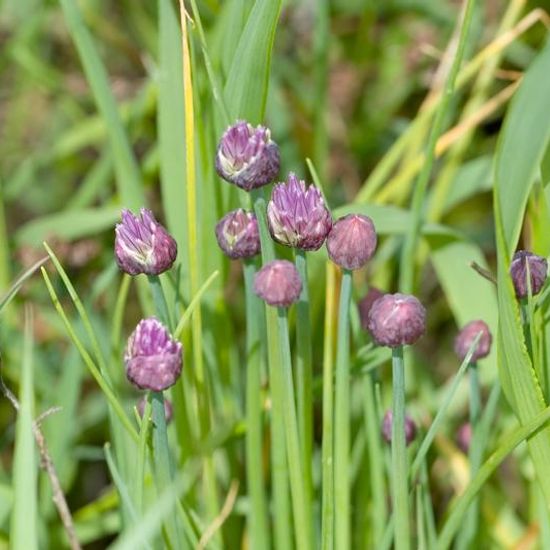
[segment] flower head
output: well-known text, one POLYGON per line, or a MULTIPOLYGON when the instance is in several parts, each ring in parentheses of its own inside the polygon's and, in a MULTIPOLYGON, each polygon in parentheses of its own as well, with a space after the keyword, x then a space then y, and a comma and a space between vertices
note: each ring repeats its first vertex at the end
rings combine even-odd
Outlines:
POLYGON ((216 237, 218 244, 224 253, 231 259, 246 258, 252 257, 260 252, 260 240, 257 220, 254 214, 239 208, 226 214, 217 224, 215 230, 216 237))
MULTIPOLYGON (((392 436, 392 432, 393 414, 391 410, 387 410, 383 418, 382 427, 382 434, 384 439, 387 443, 391 443, 392 436)), ((405 420, 404 424, 406 445, 410 445, 415 439, 417 430, 416 425, 413 419, 409 416, 405 414, 405 420)))
POLYGON ((320 248, 332 226, 332 217, 325 204, 321 193, 317 187, 313 185, 306 186, 304 181, 298 179, 294 173, 290 173, 286 183, 279 183, 274 188, 267 209, 267 215, 269 227, 272 237, 278 242, 284 245, 305 250, 316 250, 320 248))
POLYGON ((530 283, 532 295, 538 294, 542 288, 546 280, 547 274, 547 260, 543 257, 537 255, 528 251, 520 250, 514 254, 510 267, 510 271, 517 298, 523 298, 528 296, 528 271, 530 276, 530 283))
POLYGON ((165 229, 155 218, 150 209, 142 208, 138 217, 128 210, 122 210, 122 222, 115 226, 115 255, 116 261, 121 270, 131 275, 137 275, 142 273, 150 275, 158 275, 170 269, 176 258, 177 252, 177 243, 165 229))
POLYGON ((468 422, 461 425, 458 430, 456 434, 456 442, 458 446, 462 451, 464 453, 468 453, 472 438, 472 425, 468 422))
MULTIPOLYGON (((171 401, 165 397, 164 400, 164 408, 166 423, 170 422, 173 416, 173 407, 171 401)), ((147 398, 144 394, 140 399, 137 404, 137 410, 140 417, 143 418, 147 398)))
POLYGON ((227 129, 220 140, 217 150, 215 164, 217 173, 225 180, 247 191, 266 185, 273 181, 278 174, 280 163, 279 149, 276 143, 271 140, 269 129, 259 125, 255 128, 245 121, 239 121, 227 129))
POLYGON ((375 301, 382 297, 384 294, 382 291, 374 287, 370 287, 367 293, 363 299, 358 303, 359 313, 361 326, 363 330, 368 330, 368 317, 371 309, 375 301))
POLYGON ((327 238, 327 248, 330 259, 342 268, 350 270, 358 269, 364 266, 374 253, 377 243, 377 237, 374 225, 372 221, 369 217, 358 214, 349 214, 337 220, 332 227, 327 238))
POLYGON ((173 339, 162 323, 154 317, 150 317, 141 321, 129 338, 124 356, 127 377, 129 381, 139 388, 157 391, 162 391, 175 384, 180 375, 182 367, 182 347, 181 343, 173 339))
POLYGON ((483 320, 474 320, 464 326, 455 338, 454 347, 455 352, 462 362, 465 358, 477 335, 481 332, 481 336, 469 362, 473 363, 489 355, 492 341, 492 336, 488 326, 483 320))
POLYGON ((397 294, 386 294, 374 302, 370 310, 368 320, 368 329, 376 342, 380 345, 391 347, 414 344, 425 332, 426 318, 426 310, 417 298, 411 295, 397 294))
POLYGON ((254 280, 254 292, 269 305, 287 307, 299 299, 302 288, 302 282, 299 274, 293 263, 286 260, 274 260, 263 266, 257 273, 254 280))

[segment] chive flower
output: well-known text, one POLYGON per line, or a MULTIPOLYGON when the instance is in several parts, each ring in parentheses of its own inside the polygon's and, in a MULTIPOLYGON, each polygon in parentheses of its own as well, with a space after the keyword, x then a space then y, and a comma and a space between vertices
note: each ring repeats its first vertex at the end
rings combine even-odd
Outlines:
POLYGON ((329 257, 334 263, 347 270, 354 270, 363 267, 373 255, 377 244, 377 237, 374 225, 372 221, 369 217, 358 214, 349 214, 337 220, 332 227, 327 238, 327 248, 329 257))
POLYGON ((231 259, 247 258, 252 257, 260 252, 260 240, 257 220, 254 214, 240 208, 227 213, 217 224, 215 230, 216 237, 218 244, 224 253, 231 259))
POLYGON ((218 145, 215 162, 216 171, 221 178, 247 191, 266 185, 273 181, 278 173, 280 165, 280 157, 278 145, 271 138, 269 129, 259 125, 255 128, 245 121, 239 121, 227 129, 223 135, 218 145))
POLYGON ((256 273, 254 281, 254 292, 269 305, 276 306, 287 307, 298 300, 302 289, 302 282, 299 274, 294 264, 286 260, 275 260, 266 264, 256 273))
POLYGON ((543 257, 537 255, 528 251, 520 250, 514 254, 510 267, 510 273, 514 286, 517 298, 524 298, 528 296, 528 282, 527 277, 529 271, 532 296, 538 294, 542 288, 547 278, 547 260, 543 257))
POLYGON ((150 275, 159 275, 172 267, 177 255, 177 242, 155 218, 151 210, 142 207, 138 216, 124 208, 121 215, 122 221, 115 228, 115 258, 118 265, 121 270, 131 275, 145 274, 150 275))
POLYGON ((463 453, 467 454, 469 450, 472 438, 472 427, 470 423, 466 422, 460 426, 456 434, 456 443, 463 453))
POLYGON ((492 342, 492 336, 488 326, 483 320, 475 320, 470 322, 463 327, 455 338, 454 347, 455 352, 459 359, 463 361, 479 332, 482 333, 479 341, 472 355, 470 362, 473 363, 489 355, 492 342))
POLYGON ((385 294, 382 291, 375 287, 370 287, 367 293, 364 298, 359 301, 358 306, 360 319, 360 323, 363 330, 368 330, 368 317, 371 309, 374 303, 385 294))
MULTIPOLYGON (((392 435, 393 411, 387 410, 383 418, 381 431, 384 439, 388 444, 391 444, 392 435)), ((413 419, 409 416, 405 415, 404 427, 405 433, 405 440, 407 446, 411 444, 416 437, 417 432, 417 428, 415 423, 413 419)))
POLYGON ((305 181, 299 179, 294 173, 290 173, 286 183, 279 183, 274 187, 271 198, 267 207, 267 216, 270 233, 275 241, 287 246, 308 251, 317 250, 322 246, 332 226, 332 217, 325 204, 322 194, 315 185, 306 186, 305 181))
MULTIPOLYGON (((164 408, 166 423, 170 422, 173 416, 173 407, 171 401, 165 397, 164 400, 164 408)), ((143 418, 147 398, 144 394, 138 402, 136 407, 140 418, 143 418)))
POLYGON ((397 294, 386 294, 374 302, 370 310, 368 318, 368 329, 377 344, 394 348, 400 346, 413 344, 425 333, 426 319, 426 310, 417 298, 411 295, 397 294))
POLYGON ((173 339, 163 324, 153 316, 140 321, 136 328, 129 338, 124 356, 127 377, 130 382, 140 389, 146 389, 159 392, 164 390, 175 384, 181 373, 183 360, 181 343, 173 339))

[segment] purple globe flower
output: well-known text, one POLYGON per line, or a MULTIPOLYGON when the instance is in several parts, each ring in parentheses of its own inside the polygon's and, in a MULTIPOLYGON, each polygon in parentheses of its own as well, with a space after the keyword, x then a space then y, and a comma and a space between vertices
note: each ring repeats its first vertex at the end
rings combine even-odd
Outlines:
MULTIPOLYGON (((171 401, 164 397, 164 408, 166 423, 170 422, 173 416, 173 407, 171 401)), ((137 404, 137 410, 140 417, 143 418, 146 402, 147 396, 143 395, 137 404)))
POLYGON ((269 305, 287 307, 298 300, 302 289, 302 282, 299 274, 293 263, 286 260, 274 260, 263 266, 256 274, 254 281, 254 292, 269 305))
POLYGON ((374 253, 377 243, 377 237, 374 225, 372 221, 369 217, 358 214, 351 214, 338 219, 334 224, 327 237, 327 248, 330 259, 336 264, 345 269, 351 270, 358 269, 364 266, 374 253))
POLYGON ((131 275, 137 275, 143 273, 149 275, 158 275, 170 269, 177 257, 177 243, 161 224, 157 222, 152 212, 148 209, 142 208, 138 217, 128 210, 122 210, 122 222, 115 226, 115 259, 121 270, 131 275))
MULTIPOLYGON (((393 414, 391 410, 387 410, 383 418, 382 427, 382 434, 384 439, 387 443, 391 443, 392 436, 392 432, 393 414)), ((405 420, 404 424, 406 445, 410 445, 414 440, 416 436, 417 430, 416 425, 413 419, 409 416, 405 414, 405 420)))
POLYGON ((129 381, 139 388, 155 391, 162 391, 175 384, 181 373, 183 360, 181 343, 173 339, 162 323, 154 317, 150 317, 141 321, 129 338, 124 356, 127 377, 129 381))
POLYGON ((228 128, 221 138, 217 150, 215 164, 217 173, 225 180, 247 191, 266 185, 273 181, 278 174, 280 163, 279 149, 276 143, 271 140, 269 129, 260 125, 255 128, 245 121, 239 121, 234 125, 228 128))
POLYGON ((529 269, 530 281, 532 295, 538 294, 542 288, 547 278, 547 261, 545 258, 524 250, 520 250, 515 253, 512 260, 510 268, 510 273, 514 286, 517 298, 524 298, 528 296, 528 274, 527 265, 529 269))
POLYGON ((425 332, 426 318, 426 310, 417 298, 411 295, 397 294, 386 294, 374 302, 370 310, 368 320, 368 328, 374 340, 380 345, 395 347, 414 344, 425 332))
POLYGON ((242 209, 237 209, 226 214, 217 224, 215 230, 216 237, 218 244, 224 253, 231 259, 248 258, 254 256, 260 252, 260 240, 257 220, 255 215, 242 209))
POLYGON ((321 193, 318 188, 313 185, 306 186, 304 181, 298 179, 294 173, 290 173, 286 183, 279 183, 274 187, 271 199, 268 204, 267 211, 268 224, 272 236, 276 241, 284 245, 305 250, 316 250, 320 248, 332 226, 332 217, 325 204, 321 193))
POLYGON ((483 320, 474 320, 464 326, 455 338, 454 347, 455 352, 460 360, 464 360, 477 335, 481 332, 481 337, 469 362, 473 363, 489 355, 492 341, 492 336, 488 326, 483 320))
POLYGON ((368 317, 371 309, 376 300, 382 297, 384 294, 382 291, 374 287, 370 287, 367 293, 363 299, 358 303, 359 313, 361 326, 363 330, 368 330, 368 317))

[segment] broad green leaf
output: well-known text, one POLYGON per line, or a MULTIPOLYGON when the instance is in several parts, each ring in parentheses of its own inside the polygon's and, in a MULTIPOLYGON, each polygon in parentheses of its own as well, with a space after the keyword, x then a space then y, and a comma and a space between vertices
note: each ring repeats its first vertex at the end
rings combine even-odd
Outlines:
POLYGON ((19 410, 17 415, 13 478, 14 496, 11 523, 10 543, 13 550, 32 550, 38 548, 37 513, 37 466, 36 453, 33 434, 33 360, 32 356, 34 343, 30 317, 27 313, 25 321, 25 330, 20 392, 19 397, 19 410))
POLYGON ((123 127, 109 82, 107 73, 98 53, 92 37, 84 23, 81 13, 76 0, 60 0, 68 28, 77 48, 88 81, 92 90, 98 108, 105 121, 112 150, 117 183, 122 203, 127 207, 133 210, 138 210, 145 202, 138 165, 133 153, 128 137, 123 127))
POLYGON ((230 69, 224 92, 229 113, 234 119, 243 118, 254 124, 262 122, 265 109, 268 88, 271 56, 277 23, 281 8, 282 0, 256 0, 239 41, 230 69))
POLYGON ((71 240, 93 235, 94 237, 100 232, 114 227, 115 223, 120 218, 120 209, 111 207, 92 209, 66 210, 31 221, 23 226, 16 232, 15 237, 17 243, 39 245, 45 240, 55 236, 65 240, 71 240))

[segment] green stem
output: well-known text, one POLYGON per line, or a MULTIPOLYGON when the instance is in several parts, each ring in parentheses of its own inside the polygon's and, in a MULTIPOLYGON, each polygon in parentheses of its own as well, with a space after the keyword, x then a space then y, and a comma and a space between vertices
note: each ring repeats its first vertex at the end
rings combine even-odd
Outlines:
POLYGON ((171 331, 173 330, 173 325, 166 300, 160 279, 158 275, 148 275, 148 279, 153 297, 156 311, 160 321, 171 331))
POLYGON ((251 540, 251 548, 269 549, 269 535, 267 517, 267 506, 263 482, 262 465, 262 436, 263 414, 261 396, 261 372, 262 362, 260 334, 261 302, 253 293, 253 283, 255 271, 255 266, 252 260, 246 260, 244 266, 246 301, 247 336, 246 402, 246 464, 247 484, 250 495, 251 504, 248 517, 251 540))
POLYGON ((143 490, 145 482, 144 476, 145 472, 145 466, 147 450, 147 443, 151 421, 152 408, 151 399, 151 393, 149 392, 146 400, 140 427, 138 447, 137 467, 136 472, 136 478, 134 482, 134 502, 138 515, 141 515, 143 511, 143 490))
POLYGON ((297 249, 295 260, 296 266, 303 284, 301 293, 297 304, 296 331, 297 359, 296 370, 298 418, 301 442, 302 470, 304 478, 307 514, 310 522, 312 521, 312 464, 313 442, 313 410, 312 387, 313 380, 312 359, 312 342, 310 310, 308 286, 307 263, 305 251, 297 249))
POLYGON ((414 259, 422 223, 424 198, 434 162, 436 143, 442 131, 445 120, 455 88, 456 81, 463 57, 473 12, 475 0, 467 0, 466 6, 457 49, 445 86, 445 90, 434 119, 426 150, 426 157, 413 192, 411 209, 412 213, 411 226, 406 234, 401 256, 401 270, 399 276, 399 287, 402 292, 408 293, 412 292, 414 271, 415 264, 414 259))
POLYGON ((391 459, 392 488, 395 524, 395 546, 397 550, 408 550, 410 546, 410 536, 409 515, 407 456, 405 433, 405 379, 403 355, 403 348, 400 346, 392 349, 393 410, 391 448, 391 459))
POLYGON ((352 276, 351 271, 344 270, 341 283, 340 299, 338 319, 338 335, 337 346, 335 403, 334 468, 335 506, 337 513, 335 519, 335 547, 345 549, 350 548, 350 488, 349 484, 350 419, 350 391, 349 368, 349 312, 351 297, 352 276))
POLYGON ((0 291, 2 292, 7 289, 11 278, 9 256, 8 237, 5 214, 2 186, 2 182, 0 180, 0 243, 4 243, 0 247, 0 291))
POLYGON ((334 450, 333 443, 333 416, 334 382, 333 340, 335 317, 335 302, 333 298, 335 291, 335 269, 331 263, 327 262, 326 302, 325 315, 323 361, 323 397, 322 412, 323 416, 322 443, 322 504, 321 527, 321 550, 332 550, 334 546, 334 482, 333 459, 334 450))
POLYGON ((295 525, 295 537, 298 550, 306 550, 312 547, 312 533, 310 517, 306 505, 305 482, 302 470, 302 460, 300 454, 300 442, 296 410, 291 357, 286 308, 279 307, 277 311, 278 339, 280 364, 279 368, 281 380, 288 465, 295 525))

